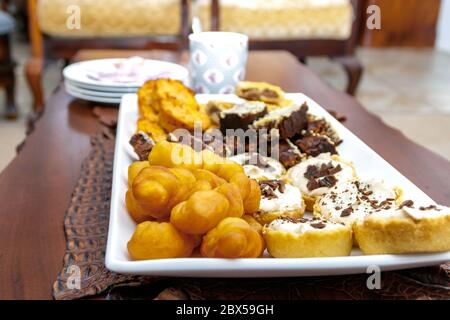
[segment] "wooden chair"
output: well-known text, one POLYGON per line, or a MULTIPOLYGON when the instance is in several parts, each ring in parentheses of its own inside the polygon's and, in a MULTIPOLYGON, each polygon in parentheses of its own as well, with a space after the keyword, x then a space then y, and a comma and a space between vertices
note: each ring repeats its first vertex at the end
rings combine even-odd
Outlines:
MULTIPOLYGON (((185 48, 187 44, 187 36, 190 30, 189 12, 190 0, 148 0, 106 1, 92 1, 93 5, 98 6, 101 2, 111 8, 111 3, 115 3, 118 11, 124 8, 132 9, 133 1, 139 6, 152 1, 166 4, 170 2, 179 1, 179 30, 173 34, 151 34, 151 30, 146 30, 145 22, 151 22, 151 16, 154 12, 137 7, 140 14, 148 17, 139 21, 130 20, 135 27, 132 37, 128 29, 118 34, 111 34, 109 26, 103 26, 104 35, 91 32, 93 28, 86 30, 83 24, 87 21, 95 26, 98 23, 104 21, 97 15, 101 12, 90 12, 81 6, 87 2, 80 1, 81 13, 81 29, 65 30, 65 21, 60 19, 50 24, 49 19, 40 20, 39 14, 52 9, 53 2, 61 6, 66 2, 65 7, 57 9, 64 14, 66 8, 70 5, 77 4, 77 0, 28 0, 29 29, 32 51, 32 56, 25 66, 25 74, 33 96, 33 110, 38 114, 43 111, 44 103, 42 84, 42 76, 46 62, 50 59, 63 59, 68 62, 80 49, 133 49, 140 50, 155 49, 178 50, 185 48), (48 32, 48 29, 54 27, 56 32, 48 32), (143 26, 142 30, 138 29, 139 23, 143 26)), ((167 17, 165 23, 174 23, 173 18, 168 18, 169 14, 175 12, 171 10, 166 15, 167 17)), ((126 19, 127 11, 116 13, 118 17, 126 19)), ((128 27, 125 22, 124 27, 128 27)))
MULTIPOLYGON (((3 11, 0 11, 0 86, 4 87, 6 91, 6 117, 12 119, 17 117, 17 111, 15 103, 15 75, 14 70, 15 64, 12 58, 10 47, 10 35, 13 30, 14 24, 13 18, 3 11)), ((2 9, 6 9, 6 2, 2 2, 2 9)))
MULTIPOLYGON (((354 19, 352 24, 350 37, 346 39, 289 39, 285 40, 271 39, 270 40, 250 39, 250 49, 263 50, 287 50, 297 57, 300 61, 304 62, 307 57, 314 56, 327 56, 341 64, 345 71, 348 79, 347 92, 353 95, 357 89, 363 70, 363 68, 355 54, 355 49, 358 43, 360 26, 362 22, 361 11, 361 0, 350 0, 353 7, 354 19)), ((210 14, 211 30, 220 30, 221 6, 219 0, 212 0, 210 14)))

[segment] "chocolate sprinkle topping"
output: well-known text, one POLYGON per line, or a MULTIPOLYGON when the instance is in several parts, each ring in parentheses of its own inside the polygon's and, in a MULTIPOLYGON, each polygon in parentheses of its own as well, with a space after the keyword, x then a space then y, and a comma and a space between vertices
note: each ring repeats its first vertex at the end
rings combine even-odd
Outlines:
POLYGON ((353 211, 353 210, 352 206, 350 206, 342 211, 340 216, 343 217, 345 217, 350 216, 353 211))
POLYGON ((324 222, 320 221, 319 222, 315 222, 310 224, 311 226, 312 227, 318 229, 322 229, 326 227, 326 224, 324 222))
POLYGON ((430 205, 427 207, 420 207, 419 210, 424 211, 431 210, 435 209, 433 210, 440 210, 438 209, 437 209, 436 205, 430 205))
POLYGON ((411 200, 407 200, 405 201, 401 204, 399 208, 402 209, 404 207, 412 208, 414 206, 414 202, 411 200))

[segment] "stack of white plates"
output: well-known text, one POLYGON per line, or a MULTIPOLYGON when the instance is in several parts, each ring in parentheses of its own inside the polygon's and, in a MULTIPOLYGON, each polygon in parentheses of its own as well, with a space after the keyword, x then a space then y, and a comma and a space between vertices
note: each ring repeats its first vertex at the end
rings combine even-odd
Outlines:
POLYGON ((106 59, 86 61, 81 62, 70 65, 63 70, 64 81, 66 90, 72 96, 85 100, 103 103, 115 104, 119 104, 123 95, 129 93, 135 93, 144 82, 149 79, 166 78, 177 79, 183 81, 187 86, 189 77, 188 70, 183 66, 168 62, 155 60, 147 60, 136 57, 124 59, 106 59))

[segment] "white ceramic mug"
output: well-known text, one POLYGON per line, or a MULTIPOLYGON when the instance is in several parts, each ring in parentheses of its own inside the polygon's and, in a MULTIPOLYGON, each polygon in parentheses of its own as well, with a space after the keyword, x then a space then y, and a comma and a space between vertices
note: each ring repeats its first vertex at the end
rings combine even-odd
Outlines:
POLYGON ((244 34, 229 32, 201 32, 189 34, 190 56, 190 67, 191 83, 194 90, 198 93, 219 93, 224 94, 233 93, 238 82, 244 80, 248 53, 248 37, 244 34))

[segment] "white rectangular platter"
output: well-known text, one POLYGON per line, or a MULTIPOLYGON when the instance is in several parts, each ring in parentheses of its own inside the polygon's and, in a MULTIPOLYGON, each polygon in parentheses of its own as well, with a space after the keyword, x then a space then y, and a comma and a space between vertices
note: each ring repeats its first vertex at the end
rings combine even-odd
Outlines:
MULTIPOLYGON (((450 252, 423 254, 393 255, 379 255, 363 256, 358 250, 354 249, 351 256, 345 257, 282 259, 275 259, 268 256, 256 259, 233 259, 187 258, 133 261, 128 257, 127 244, 137 226, 127 213, 124 200, 127 189, 127 168, 137 157, 128 141, 136 130, 136 122, 138 118, 137 95, 129 94, 123 96, 119 114, 115 152, 109 228, 106 256, 106 267, 112 271, 120 273, 142 275, 201 277, 276 277, 336 275, 366 273, 370 267, 376 266, 385 271, 433 265, 450 261, 450 252)), ((354 162, 359 178, 383 178, 387 184, 402 187, 405 193, 405 199, 413 199, 416 204, 429 204, 434 203, 429 197, 352 133, 314 101, 303 94, 287 94, 287 98, 300 104, 306 101, 312 114, 325 117, 333 126, 344 141, 338 148, 339 153, 343 158, 354 162)), ((233 95, 196 95, 200 104, 211 100, 238 102, 239 98, 233 95)))

